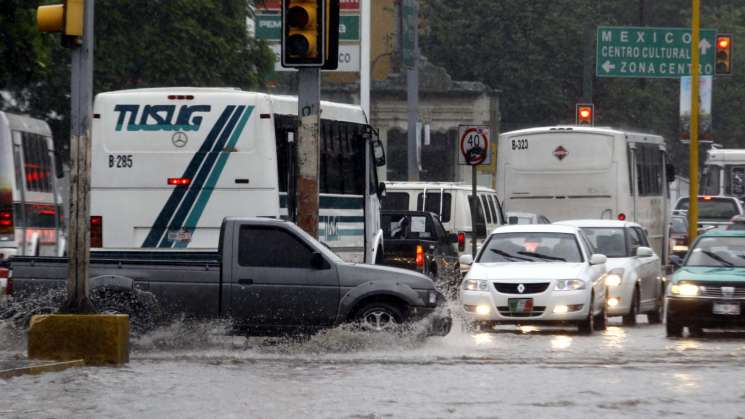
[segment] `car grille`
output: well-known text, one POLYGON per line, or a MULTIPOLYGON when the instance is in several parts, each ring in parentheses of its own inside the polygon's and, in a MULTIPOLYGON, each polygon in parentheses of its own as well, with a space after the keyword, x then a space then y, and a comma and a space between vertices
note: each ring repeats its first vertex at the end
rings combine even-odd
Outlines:
POLYGON ((533 294, 542 293, 548 288, 549 284, 548 282, 544 283, 496 283, 495 281, 494 286, 497 291, 504 294, 533 294), (522 284, 525 288, 522 293, 517 288, 522 284))
POLYGON ((745 298, 745 285, 733 283, 720 282, 722 283, 693 283, 700 286, 700 291, 702 296, 712 297, 737 298, 745 298), (734 292, 731 294, 727 293, 726 295, 721 288, 732 288, 734 292))
POLYGON ((545 310, 545 306, 534 306, 532 312, 528 313, 512 313, 508 306, 498 306, 497 308, 500 314, 501 315, 507 317, 523 317, 521 318, 530 317, 534 317, 539 316, 543 314, 545 310))

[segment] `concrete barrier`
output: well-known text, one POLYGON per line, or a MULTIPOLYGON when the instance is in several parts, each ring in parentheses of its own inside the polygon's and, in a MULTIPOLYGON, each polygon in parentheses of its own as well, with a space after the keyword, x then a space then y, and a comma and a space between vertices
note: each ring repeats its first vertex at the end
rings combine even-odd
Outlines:
POLYGON ((28 359, 40 359, 60 361, 84 360, 86 365, 121 365, 127 363, 129 359, 129 320, 127 315, 89 315, 54 314, 33 316, 28 333, 28 359))

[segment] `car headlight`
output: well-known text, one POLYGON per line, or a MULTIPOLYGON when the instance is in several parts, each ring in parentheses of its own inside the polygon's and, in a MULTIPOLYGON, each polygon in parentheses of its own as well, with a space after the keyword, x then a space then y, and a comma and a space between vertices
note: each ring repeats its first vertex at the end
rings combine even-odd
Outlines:
POLYGON ((624 269, 620 268, 615 268, 608 272, 605 279, 605 284, 608 286, 618 286, 623 282, 624 269))
POLYGON ((570 290, 576 290, 585 289, 586 285, 584 281, 579 279, 567 279, 565 280, 560 280, 556 282, 555 290, 559 291, 570 290))
POLYGON ((671 287, 671 294, 681 296, 688 297, 695 296, 699 294, 699 286, 697 285, 686 283, 680 283, 678 284, 673 284, 671 287))
POLYGON ((486 280, 466 279, 463 283, 463 289, 469 291, 488 291, 488 285, 486 280))

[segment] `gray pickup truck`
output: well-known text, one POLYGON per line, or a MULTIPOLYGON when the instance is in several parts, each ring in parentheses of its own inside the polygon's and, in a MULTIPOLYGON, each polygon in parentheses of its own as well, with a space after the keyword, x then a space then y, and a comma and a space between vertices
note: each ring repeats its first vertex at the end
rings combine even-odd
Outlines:
MULTIPOLYGON (((229 318, 237 332, 250 335, 266 335, 309 332, 349 322, 370 330, 384 330, 426 318, 429 334, 442 335, 449 333, 451 321, 444 299, 427 276, 406 270, 372 265, 346 263, 326 247, 292 223, 273 219, 226 218, 221 226, 220 247, 217 252, 167 251, 92 251, 89 286, 93 303, 103 312, 123 312, 130 315, 133 329, 146 329, 155 323, 182 315, 196 319, 229 318)), ((66 259, 50 257, 15 257, 5 262, 12 291, 10 307, 51 294, 61 295, 67 272, 66 259)))

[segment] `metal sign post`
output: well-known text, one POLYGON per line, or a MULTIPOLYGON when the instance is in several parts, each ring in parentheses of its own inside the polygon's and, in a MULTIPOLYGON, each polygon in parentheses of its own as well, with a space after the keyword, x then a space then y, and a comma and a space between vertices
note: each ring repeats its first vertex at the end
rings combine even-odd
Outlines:
POLYGON ((691 31, 693 35, 691 51, 692 72, 691 76, 691 103, 689 159, 689 206, 688 215, 689 243, 693 243, 697 236, 698 206, 698 141, 699 129, 698 125, 699 119, 699 87, 700 83, 699 60, 700 58, 698 49, 692 46, 699 44, 700 14, 700 7, 699 0, 692 0, 692 24, 691 31))
POLYGON ((84 30, 81 46, 71 50, 72 67, 71 78, 71 128, 70 149, 71 159, 68 228, 68 267, 67 300, 61 311, 68 313, 94 313, 95 309, 89 299, 87 286, 89 262, 89 252, 90 170, 92 98, 93 70, 94 0, 86 0, 85 5, 84 30))
POLYGON ((472 254, 475 258, 477 251, 477 238, 476 223, 478 216, 477 205, 479 205, 479 201, 477 193, 477 165, 487 165, 491 163, 490 143, 490 130, 488 126, 473 126, 461 125, 459 128, 459 151, 460 149, 459 162, 460 165, 470 165, 472 168, 472 198, 470 201, 471 223, 471 234, 472 254))
POLYGON ((313 237, 318 238, 319 206, 319 171, 320 105, 320 68, 305 67, 299 69, 298 114, 299 120, 297 144, 298 176, 297 182, 298 204, 297 225, 313 237))

